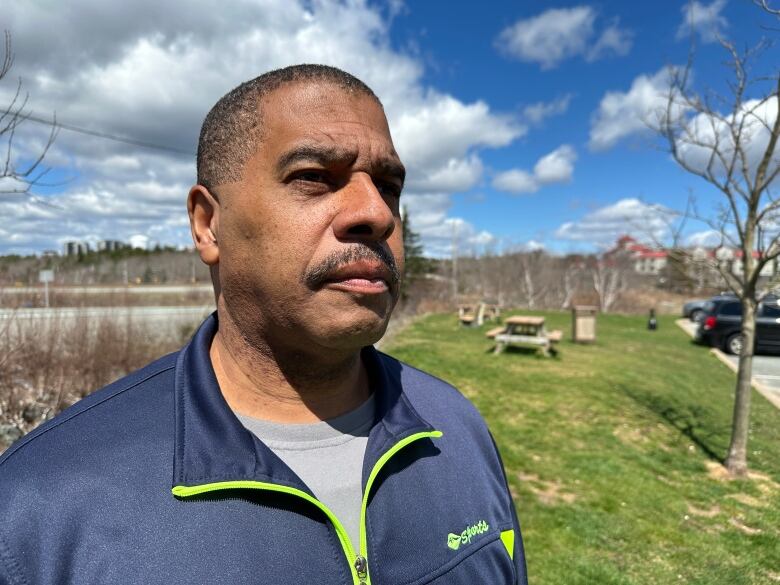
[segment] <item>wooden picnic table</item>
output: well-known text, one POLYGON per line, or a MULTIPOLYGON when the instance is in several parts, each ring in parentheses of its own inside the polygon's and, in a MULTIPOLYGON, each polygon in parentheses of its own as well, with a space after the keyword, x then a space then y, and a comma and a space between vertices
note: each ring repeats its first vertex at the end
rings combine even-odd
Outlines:
POLYGON ((538 347, 546 356, 556 353, 553 344, 561 339, 561 331, 546 332, 545 327, 545 318, 534 316, 514 316, 506 319, 504 327, 491 330, 487 333, 488 337, 495 339, 496 343, 494 353, 499 354, 509 345, 538 347))
POLYGON ((500 309, 497 305, 482 302, 473 304, 462 304, 458 306, 458 319, 461 324, 467 326, 481 326, 487 320, 498 320, 500 313, 500 309))

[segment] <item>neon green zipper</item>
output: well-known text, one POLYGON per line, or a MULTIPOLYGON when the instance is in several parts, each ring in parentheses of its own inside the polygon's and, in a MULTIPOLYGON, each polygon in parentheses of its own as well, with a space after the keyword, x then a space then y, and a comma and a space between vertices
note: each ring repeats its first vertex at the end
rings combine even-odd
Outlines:
POLYGON ((175 486, 171 489, 174 496, 187 497, 215 491, 230 489, 255 489, 285 493, 300 497, 314 505, 325 513, 334 526, 339 540, 350 565, 354 585, 360 585, 357 569, 353 565, 350 559, 357 558, 347 533, 340 521, 324 504, 309 494, 301 490, 276 484, 249 480, 240 480, 238 481, 230 481, 218 482, 193 486, 175 486))
POLYGON ((366 560, 365 567, 365 576, 361 575, 362 581, 366 585, 371 585, 370 574, 368 569, 367 554, 366 514, 367 510, 368 498, 373 483, 379 472, 389 459, 402 448, 415 441, 424 438, 437 438, 441 437, 443 433, 439 431, 417 433, 409 436, 397 443, 383 455, 380 458, 374 466, 369 476, 363 496, 363 500, 361 508, 360 525, 360 546, 361 556, 366 560))
POLYGON ((215 491, 230 489, 257 489, 278 492, 299 497, 319 508, 328 518, 334 526, 340 543, 348 561, 354 585, 371 585, 368 571, 367 550, 367 539, 365 523, 368 496, 373 483, 380 470, 394 454, 407 445, 422 438, 437 438, 443 436, 441 431, 432 431, 413 434, 398 442, 381 457, 374 466, 369 476, 363 496, 360 519, 360 554, 356 555, 350 539, 342 524, 329 508, 320 501, 304 491, 294 488, 271 483, 248 480, 228 481, 218 482, 192 486, 174 486, 172 490, 173 496, 188 497, 215 491))

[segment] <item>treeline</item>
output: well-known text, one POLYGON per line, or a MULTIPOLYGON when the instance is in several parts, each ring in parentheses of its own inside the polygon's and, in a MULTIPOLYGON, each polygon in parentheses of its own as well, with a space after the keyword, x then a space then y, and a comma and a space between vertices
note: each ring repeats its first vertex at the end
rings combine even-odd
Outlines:
POLYGON ((54 269, 56 285, 94 285, 210 283, 209 270, 200 260, 196 252, 159 247, 152 250, 127 248, 111 251, 93 251, 71 256, 0 256, 0 286, 37 286, 40 270, 54 269))
POLYGON ((409 294, 416 304, 437 301, 440 307, 478 300, 488 300, 505 307, 522 307, 532 309, 566 310, 577 304, 595 305, 603 312, 643 312, 651 308, 676 313, 682 299, 694 291, 671 291, 668 269, 656 274, 638 274, 630 258, 618 256, 573 254, 562 256, 552 255, 540 250, 477 257, 461 257, 456 260, 440 260, 431 264, 432 270, 423 277, 418 277, 409 294))

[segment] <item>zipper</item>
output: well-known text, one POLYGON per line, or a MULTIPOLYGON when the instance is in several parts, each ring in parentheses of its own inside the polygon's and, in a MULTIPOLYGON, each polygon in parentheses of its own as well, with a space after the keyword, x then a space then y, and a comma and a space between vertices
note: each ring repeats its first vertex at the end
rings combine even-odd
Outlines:
MULTIPOLYGON (((230 481, 218 482, 193 486, 175 486, 171 489, 174 496, 187 497, 215 491, 230 489, 254 489, 285 493, 299 497, 319 508, 328 517, 335 529, 340 543, 348 561, 357 558, 348 535, 340 521, 323 503, 304 491, 294 488, 271 483, 248 480, 241 480, 237 481, 230 481)), ((360 580, 356 569, 350 562, 350 568, 354 585, 360 585, 360 580)))
POLYGON ((368 495, 375 479, 381 469, 394 454, 407 445, 422 438, 437 438, 443 436, 441 431, 432 431, 413 434, 400 441, 383 454, 374 466, 369 476, 363 496, 360 519, 360 552, 356 554, 348 534, 340 521, 327 506, 311 495, 299 489, 272 483, 249 480, 223 481, 193 486, 176 485, 171 489, 173 495, 179 497, 189 497, 215 491, 231 489, 253 489, 284 493, 302 498, 322 511, 333 525, 349 565, 354 585, 371 585, 368 567, 367 552, 367 539, 365 523, 368 495))
POLYGON ((403 439, 395 444, 387 451, 383 454, 374 466, 369 476, 363 496, 360 519, 360 554, 355 562, 356 567, 360 562, 363 572, 359 574, 360 580, 357 585, 371 585, 370 575, 368 565, 366 522, 366 518, 368 499, 373 483, 379 472, 390 459, 394 455, 400 450, 411 443, 424 438, 440 438, 444 433, 436 431, 422 432, 413 434, 403 439))

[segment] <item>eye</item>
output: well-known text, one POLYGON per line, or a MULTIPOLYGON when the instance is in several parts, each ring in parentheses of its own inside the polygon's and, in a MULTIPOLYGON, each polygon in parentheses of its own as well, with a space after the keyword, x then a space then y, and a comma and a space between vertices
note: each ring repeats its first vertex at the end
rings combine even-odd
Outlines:
POLYGON ((396 198, 400 197, 402 190, 402 186, 394 182, 378 180, 374 182, 377 189, 383 196, 396 198))
POLYGON ((324 171, 316 170, 306 170, 295 174, 294 180, 298 180, 306 182, 319 183, 326 183, 330 184, 331 180, 330 176, 324 171))

